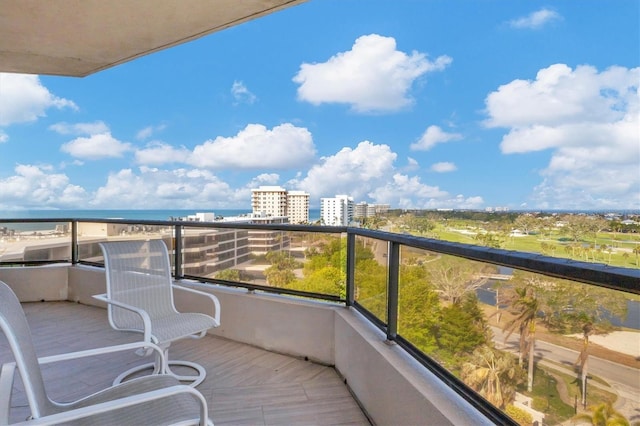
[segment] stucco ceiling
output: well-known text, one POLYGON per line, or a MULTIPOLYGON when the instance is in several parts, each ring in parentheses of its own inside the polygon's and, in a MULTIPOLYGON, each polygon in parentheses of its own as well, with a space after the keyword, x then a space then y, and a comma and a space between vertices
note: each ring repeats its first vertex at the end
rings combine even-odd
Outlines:
POLYGON ((177 45, 305 1, 301 0, 0 0, 0 72, 6 72, 74 76, 85 76, 153 52, 177 45))

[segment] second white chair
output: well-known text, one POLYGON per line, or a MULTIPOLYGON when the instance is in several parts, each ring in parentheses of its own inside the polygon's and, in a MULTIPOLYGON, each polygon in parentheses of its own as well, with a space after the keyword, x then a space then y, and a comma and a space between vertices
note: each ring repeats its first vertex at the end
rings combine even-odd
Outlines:
POLYGON ((181 381, 188 381, 193 387, 199 384, 206 378, 206 371, 201 365, 188 361, 170 360, 168 351, 172 342, 185 338, 202 338, 209 329, 220 326, 220 303, 214 295, 174 284, 171 273, 171 266, 167 248, 163 240, 128 241, 106 242, 99 243, 103 253, 106 273, 107 294, 93 296, 107 303, 109 324, 115 329, 142 333, 145 342, 151 342, 163 348, 165 362, 157 356, 155 362, 136 367, 122 373, 115 379, 114 384, 119 383, 131 375, 148 368, 153 368, 153 373, 164 373, 172 375, 181 381), (173 290, 189 292, 212 301, 212 315, 179 312, 175 309, 173 290), (173 372, 171 366, 185 366, 196 370, 196 375, 180 375, 173 372))

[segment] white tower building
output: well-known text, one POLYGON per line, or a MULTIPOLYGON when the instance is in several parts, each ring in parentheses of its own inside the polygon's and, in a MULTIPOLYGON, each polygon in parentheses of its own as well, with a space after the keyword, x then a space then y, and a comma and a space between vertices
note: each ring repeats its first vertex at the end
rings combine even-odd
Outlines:
POLYGON ((322 224, 332 226, 346 226, 353 220, 354 206, 353 198, 346 195, 337 195, 333 198, 321 198, 321 218, 322 224))

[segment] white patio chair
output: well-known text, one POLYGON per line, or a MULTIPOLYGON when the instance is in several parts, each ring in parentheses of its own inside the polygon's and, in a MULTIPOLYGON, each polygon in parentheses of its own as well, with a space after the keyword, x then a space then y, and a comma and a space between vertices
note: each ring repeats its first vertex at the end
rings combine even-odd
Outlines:
POLYGON ((108 321, 114 329, 143 333, 143 342, 155 343, 163 349, 164 357, 156 357, 155 362, 136 367, 126 371, 117 377, 114 384, 124 381, 128 376, 153 367, 153 374, 162 373, 170 374, 179 380, 188 382, 195 387, 205 379, 206 371, 201 365, 187 361, 169 359, 168 351, 172 342, 185 338, 202 338, 209 329, 220 326, 220 305, 218 299, 210 294, 174 284, 171 274, 171 267, 167 248, 162 240, 104 242, 99 243, 104 255, 107 290, 106 295, 93 296, 108 303, 108 321), (181 313, 175 309, 173 294, 174 290, 189 292, 211 301, 212 307, 211 316, 200 313, 181 313), (185 366, 196 370, 196 375, 178 375, 170 366, 185 366))
POLYGON ((9 425, 12 392, 16 367, 20 375, 31 413, 28 419, 18 425, 57 425, 61 424, 84 425, 117 425, 134 424, 139 425, 182 424, 212 424, 207 415, 207 404, 202 394, 192 387, 185 385, 169 375, 156 375, 137 378, 117 386, 111 387, 71 403, 57 403, 47 396, 40 365, 54 362, 141 348, 156 350, 160 359, 163 355, 160 348, 146 341, 37 358, 28 323, 19 301, 14 293, 4 282, 0 281, 0 328, 6 336, 15 360, 4 364, 0 367, 0 425, 9 425))

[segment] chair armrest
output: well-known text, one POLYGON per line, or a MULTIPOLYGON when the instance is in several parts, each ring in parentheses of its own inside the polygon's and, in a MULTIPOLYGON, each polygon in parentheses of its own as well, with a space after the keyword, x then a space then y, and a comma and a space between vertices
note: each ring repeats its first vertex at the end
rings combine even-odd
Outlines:
POLYGON ((5 425, 9 424, 9 413, 11 406, 11 399, 14 376, 16 366, 15 362, 10 362, 2 365, 0 372, 0 424, 5 425))
MULTIPOLYGON (((134 306, 130 305, 117 301, 108 298, 106 294, 100 294, 98 295, 93 295, 93 298, 104 302, 108 304, 132 311, 140 316, 143 322, 144 334, 144 341, 151 343, 152 341, 152 337, 151 333, 152 331, 151 320, 148 313, 144 310, 134 306)), ((111 322, 111 318, 109 318, 110 323, 114 329, 119 329, 111 322)))
POLYGON ((38 358, 39 364, 44 364, 75 359, 86 357, 99 355, 128 350, 137 349, 144 349, 148 350, 150 349, 158 353, 164 365, 164 357, 163 350, 158 346, 149 342, 134 342, 125 344, 103 347, 91 349, 48 356, 38 358))
POLYGON ((174 289, 183 291, 198 295, 203 297, 207 297, 208 299, 212 301, 213 305, 214 311, 212 316, 217 324, 216 327, 220 325, 220 313, 221 309, 219 300, 216 296, 209 293, 190 288, 180 285, 172 284, 172 288, 174 289))
POLYGON ((187 385, 176 385, 165 388, 151 391, 110 401, 104 402, 51 415, 15 424, 24 426, 35 425, 56 425, 80 419, 85 419, 90 420, 91 416, 96 415, 126 407, 134 406, 184 393, 191 394, 199 402, 200 408, 200 418, 188 423, 184 422, 179 424, 201 424, 199 425, 211 424, 208 418, 207 406, 206 401, 199 391, 187 385))

